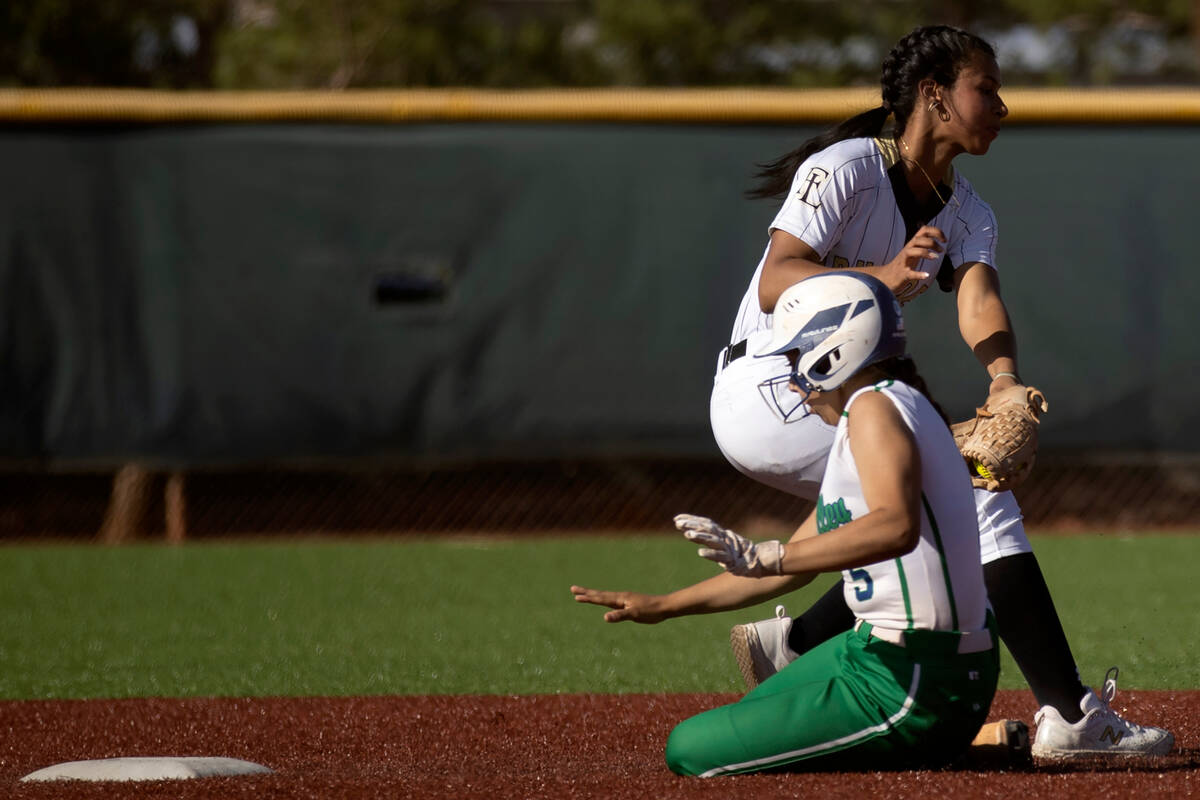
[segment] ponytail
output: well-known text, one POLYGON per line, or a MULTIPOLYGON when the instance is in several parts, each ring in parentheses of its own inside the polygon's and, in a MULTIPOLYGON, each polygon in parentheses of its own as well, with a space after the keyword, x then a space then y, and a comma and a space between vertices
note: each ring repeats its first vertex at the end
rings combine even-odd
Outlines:
POLYGON ((814 154, 838 142, 851 138, 876 137, 881 134, 890 112, 888 108, 882 105, 859 114, 820 134, 809 139, 796 149, 771 162, 757 165, 759 169, 755 176, 760 182, 746 193, 747 198, 760 199, 784 196, 789 190, 795 173, 801 164, 814 154))

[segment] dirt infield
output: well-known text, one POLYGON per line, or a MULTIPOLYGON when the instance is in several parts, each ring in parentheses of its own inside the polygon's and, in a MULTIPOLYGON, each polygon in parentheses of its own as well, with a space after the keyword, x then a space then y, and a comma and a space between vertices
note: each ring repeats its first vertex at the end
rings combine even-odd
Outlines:
MULTIPOLYGON (((1094 764, 1055 768, 759 775, 702 780, 676 777, 666 769, 661 751, 669 730, 681 718, 736 697, 729 695, 408 696, 345 698, 161 699, 0 702, 0 796, 15 798, 612 798, 628 797, 683 798, 864 797, 977 797, 1030 798, 1200 796, 1200 692, 1127 691, 1117 697, 1117 706, 1136 720, 1164 725, 1176 732, 1176 750, 1168 757, 1118 765, 1094 764), (127 783, 20 783, 21 776, 63 761, 151 755, 233 757, 260 763, 274 770, 273 775, 127 783)), ((1033 699, 1028 692, 1000 692, 991 715, 1024 719, 1032 725, 1033 699)))

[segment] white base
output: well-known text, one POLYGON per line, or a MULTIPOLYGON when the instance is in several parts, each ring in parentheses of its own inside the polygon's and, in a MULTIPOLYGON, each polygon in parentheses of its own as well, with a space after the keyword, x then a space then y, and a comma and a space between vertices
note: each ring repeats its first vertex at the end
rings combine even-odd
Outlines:
POLYGON ((176 779, 270 773, 271 769, 255 763, 232 758, 218 757, 123 757, 95 760, 67 762, 38 770, 23 777, 22 781, 78 780, 91 781, 132 781, 176 779))

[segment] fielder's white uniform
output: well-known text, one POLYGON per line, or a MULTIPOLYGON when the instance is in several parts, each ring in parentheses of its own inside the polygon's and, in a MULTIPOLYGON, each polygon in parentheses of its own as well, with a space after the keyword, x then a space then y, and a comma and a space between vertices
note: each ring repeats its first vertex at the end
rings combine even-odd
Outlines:
MULTIPOLYGON (((741 303, 728 346, 719 355, 710 406, 710 420, 718 448, 737 469, 761 482, 806 499, 815 500, 835 428, 799 408, 785 418, 781 411, 796 406, 798 397, 781 384, 772 389, 762 384, 790 372, 785 356, 755 358, 771 337, 771 315, 762 312, 758 300, 759 282, 767 254, 765 250, 741 303)), ((905 185, 894 141, 883 139, 857 138, 838 142, 808 158, 798 169, 788 196, 769 229, 785 231, 809 245, 827 267, 838 268, 888 264, 924 222, 916 217, 915 202, 905 185)), ((941 229, 947 236, 945 255, 953 269, 977 261, 995 268, 996 226, 993 211, 955 171, 949 203, 927 223, 941 229)), ((1020 511, 1012 494, 975 490, 982 562, 1032 550, 1024 529, 1020 511)), ((936 282, 936 270, 930 269, 930 276, 904 296, 910 300, 936 282)))

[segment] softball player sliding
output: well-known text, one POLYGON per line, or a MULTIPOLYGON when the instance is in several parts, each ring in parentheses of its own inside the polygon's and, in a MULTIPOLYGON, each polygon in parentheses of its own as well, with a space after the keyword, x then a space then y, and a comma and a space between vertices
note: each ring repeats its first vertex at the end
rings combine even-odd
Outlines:
MULTIPOLYGON (((988 373, 992 393, 1019 384, 1015 339, 999 289, 995 260, 997 233, 994 213, 950 163, 960 153, 986 154, 1008 111, 999 94, 1000 76, 992 47, 974 35, 944 25, 916 29, 897 44, 882 64, 882 105, 848 120, 763 169, 754 197, 787 196, 770 227, 769 242, 739 308, 729 345, 719 355, 709 410, 714 437, 728 460, 743 473, 783 491, 816 501, 836 428, 771 379, 784 370, 784 358, 746 358, 770 338, 771 313, 784 289, 809 276, 838 268, 876 276, 903 302, 910 302, 934 285, 956 294, 960 334, 988 373)), ((1012 494, 975 490, 981 557, 987 589, 1000 634, 1040 702, 1033 754, 1046 757, 1163 754, 1171 748, 1174 737, 1163 729, 1135 725, 1121 718, 1108 705, 1116 684, 1106 685, 1103 700, 1083 685, 1012 494)), ((849 628, 854 616, 836 586, 803 615, 741 626, 758 662, 781 664, 849 628)))
POLYGON ((867 768, 933 766, 948 763, 965 750, 988 713, 998 678, 998 642, 990 630, 971 483, 944 418, 922 391, 923 384, 904 352, 905 339, 899 304, 886 286, 871 276, 836 270, 808 278, 781 294, 774 319, 774 334, 756 352, 759 362, 784 367, 783 382, 807 401, 809 411, 835 432, 815 510, 786 544, 766 542, 756 545, 706 518, 680 514, 675 523, 689 539, 704 545, 699 554, 725 565, 726 572, 680 591, 654 596, 571 587, 577 601, 609 606, 606 620, 653 622, 673 616, 731 609, 779 595, 809 583, 819 572, 841 570, 844 597, 856 620, 853 628, 804 653, 734 704, 713 709, 678 724, 666 742, 667 765, 678 774, 709 776, 782 768, 867 768))

